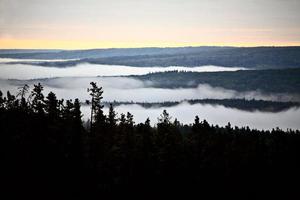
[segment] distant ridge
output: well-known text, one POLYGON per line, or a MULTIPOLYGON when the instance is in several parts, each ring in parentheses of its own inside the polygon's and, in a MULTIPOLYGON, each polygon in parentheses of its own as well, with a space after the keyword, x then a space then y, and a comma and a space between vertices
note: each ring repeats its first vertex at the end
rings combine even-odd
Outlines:
POLYGON ((113 65, 123 65, 141 67, 145 67, 160 66, 164 67, 169 66, 186 66, 191 67, 207 65, 212 65, 228 67, 242 67, 259 69, 282 68, 296 68, 300 67, 300 47, 295 46, 289 47, 226 47, 204 46, 202 47, 181 47, 159 48, 154 47, 142 48, 128 48, 100 49, 78 50, 0 50, 0 58, 33 59, 45 59, 49 60, 54 59, 79 59, 75 61, 59 62, 38 62, 28 63, 42 66, 63 67, 73 66, 80 63, 102 64, 113 65))

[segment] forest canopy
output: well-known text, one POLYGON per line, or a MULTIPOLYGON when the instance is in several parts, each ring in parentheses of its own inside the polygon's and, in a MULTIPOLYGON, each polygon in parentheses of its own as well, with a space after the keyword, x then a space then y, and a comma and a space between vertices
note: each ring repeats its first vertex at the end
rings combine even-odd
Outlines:
POLYGON ((230 123, 224 127, 210 125, 207 121, 196 116, 193 124, 187 125, 182 124, 165 110, 158 117, 157 126, 151 127, 149 118, 143 123, 135 124, 133 115, 129 112, 120 114, 119 118, 111 103, 107 116, 103 111, 102 94, 104 90, 92 81, 88 91, 91 98, 86 103, 91 106, 91 116, 87 128, 84 128, 80 109, 81 103, 78 99, 72 100, 57 99, 56 95, 51 92, 45 96, 42 84, 36 84, 30 92, 28 85, 19 88, 19 92, 14 95, 9 92, 5 95, 0 91, 0 140, 2 162, 1 181, 5 191, 20 191, 20 194, 41 194, 45 196, 55 193, 86 196, 95 195, 99 196, 121 194, 155 196, 162 193, 171 195, 184 194, 197 194, 215 196, 227 195, 240 197, 247 193, 249 197, 281 195, 288 198, 297 193, 297 185, 292 184, 299 179, 299 163, 300 134, 299 130, 288 130, 284 131, 278 128, 268 131, 251 129, 247 127, 232 127, 230 123))

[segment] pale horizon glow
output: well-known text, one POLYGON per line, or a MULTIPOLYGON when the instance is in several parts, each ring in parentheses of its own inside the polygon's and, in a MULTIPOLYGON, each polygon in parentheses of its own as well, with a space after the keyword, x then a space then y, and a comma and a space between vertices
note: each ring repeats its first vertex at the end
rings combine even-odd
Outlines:
POLYGON ((108 1, 100 0, 38 0, 0 0, 0 49, 80 49, 105 48, 162 47, 201 46, 240 46, 244 47, 263 46, 300 46, 300 0, 266 0, 262 1, 258 0, 168 0, 112 0, 108 1))

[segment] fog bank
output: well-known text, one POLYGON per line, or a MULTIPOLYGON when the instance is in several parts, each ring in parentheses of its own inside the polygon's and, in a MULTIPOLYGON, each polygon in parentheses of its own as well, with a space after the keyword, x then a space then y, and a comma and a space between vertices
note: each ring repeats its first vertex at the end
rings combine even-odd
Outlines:
POLYGON ((39 82, 44 86, 45 94, 49 93, 50 91, 55 92, 58 98, 71 99, 79 98, 82 102, 90 98, 87 92, 87 88, 90 87, 90 82, 93 81, 103 88, 104 91, 103 96, 105 101, 124 101, 147 102, 179 101, 190 99, 221 99, 240 98, 261 100, 284 101, 300 101, 300 96, 295 96, 283 94, 264 94, 258 91, 239 92, 218 87, 212 87, 209 85, 201 84, 196 88, 179 88, 175 89, 157 88, 152 87, 151 81, 146 81, 144 82, 133 78, 121 77, 67 77, 63 78, 59 78, 36 80, 6 80, 0 79, 0 88, 4 93, 9 89, 12 93, 16 93, 18 87, 28 84, 32 90, 33 84, 37 84, 39 82))
POLYGON ((19 64, 12 64, 0 63, 0 78, 5 79, 20 79, 24 80, 29 79, 48 78, 59 77, 76 77, 99 76, 107 76, 138 75, 142 75, 154 72, 161 72, 178 70, 179 71, 205 72, 228 71, 244 70, 246 68, 232 67, 209 66, 193 67, 136 67, 113 65, 103 65, 84 63, 86 64, 79 64, 75 66, 71 67, 64 67, 60 68, 54 67, 47 67, 31 65, 19 64))
MULTIPOLYGON (((215 88, 208 85, 200 85, 196 88, 183 88, 173 89, 153 88, 150 82, 143 82, 137 79, 121 77, 79 77, 75 78, 59 78, 39 80, 6 80, 0 79, 0 89, 5 93, 8 89, 15 95, 18 87, 28 83, 31 90, 34 84, 40 82, 44 87, 44 91, 45 97, 51 90, 55 93, 59 99, 72 99, 79 98, 81 102, 85 102, 85 100, 90 99, 87 89, 91 81, 97 82, 99 86, 102 86, 104 91, 103 96, 103 101, 125 101, 148 102, 179 101, 187 99, 204 99, 208 98, 212 99, 237 98, 272 100, 282 100, 288 96, 277 94, 269 95, 264 95, 257 91, 247 92, 241 93, 236 91, 219 88, 215 88)), ((148 116, 156 124, 157 118, 163 109, 167 109, 172 116, 176 117, 183 123, 192 123, 196 114, 202 119, 206 119, 211 123, 225 126, 229 120, 233 125, 244 126, 248 125, 252 128, 267 129, 273 128, 277 126, 284 129, 289 128, 296 129, 300 129, 299 118, 300 120, 300 111, 293 109, 287 111, 276 113, 249 112, 218 106, 205 105, 199 104, 191 105, 184 103, 176 106, 165 108, 154 108, 146 109, 138 105, 123 105, 116 107, 118 113, 132 112, 135 116, 136 122, 143 122, 148 116)), ((90 108, 86 106, 82 106, 82 111, 84 114, 84 119, 87 119, 90 108)))
MULTIPOLYGON (((268 113, 256 111, 257 112, 248 112, 230 108, 226 108, 220 105, 216 106, 208 105, 197 104, 191 105, 187 103, 183 103, 176 106, 166 108, 153 108, 147 109, 142 107, 138 105, 123 105, 115 107, 115 109, 119 117, 121 113, 131 112, 134 116, 134 121, 137 123, 144 122, 149 116, 152 126, 156 124, 158 120, 157 119, 160 115, 164 109, 166 109, 172 117, 172 122, 176 117, 181 123, 188 124, 193 123, 196 115, 198 115, 201 120, 205 119, 211 124, 222 126, 226 126, 229 121, 232 126, 236 126, 240 127, 244 126, 248 126, 252 128, 268 130, 278 127, 285 130, 289 128, 292 129, 300 129, 299 118, 300 120, 300 109, 293 108, 286 111, 281 112, 277 113, 268 113)), ((82 111, 84 115, 83 119, 87 120, 90 115, 90 107, 86 106, 82 106, 82 111)), ((108 112, 108 108, 103 109, 107 115, 108 112)))

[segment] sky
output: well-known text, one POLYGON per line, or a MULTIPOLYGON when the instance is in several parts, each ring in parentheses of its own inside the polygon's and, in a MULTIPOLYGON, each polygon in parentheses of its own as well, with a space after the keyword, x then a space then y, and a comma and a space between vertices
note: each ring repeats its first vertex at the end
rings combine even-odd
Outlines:
POLYGON ((0 0, 0 48, 61 49, 115 48, 142 47, 149 47, 206 46, 295 46, 300 45, 300 0, 0 0))

